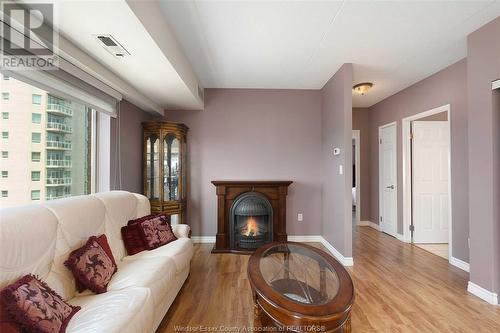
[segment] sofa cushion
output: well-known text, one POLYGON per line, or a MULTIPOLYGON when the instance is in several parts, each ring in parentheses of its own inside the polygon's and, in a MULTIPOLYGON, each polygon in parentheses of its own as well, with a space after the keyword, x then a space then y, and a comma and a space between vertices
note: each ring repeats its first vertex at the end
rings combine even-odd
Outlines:
POLYGON ((152 328, 154 308, 149 289, 145 288, 127 288, 127 289, 112 291, 102 294, 75 297, 68 301, 71 304, 82 308, 71 320, 67 328, 67 333, 86 333, 90 332, 121 333, 136 333, 151 332, 152 328))
POLYGON ((192 239, 188 238, 180 238, 165 245, 149 251, 144 251, 134 255, 125 257, 123 261, 136 260, 140 260, 148 258, 163 257, 167 257, 171 258, 174 262, 176 267, 176 271, 179 272, 185 269, 189 264, 194 252, 192 239))
POLYGON ((45 280, 51 269, 56 247, 56 231, 58 227, 58 222, 55 215, 48 209, 39 205, 6 208, 2 208, 0 216, 0 289, 17 280, 21 277, 27 274, 34 274, 39 276, 45 280))
POLYGON ((130 224, 132 225, 123 226, 121 229, 122 238, 128 255, 133 255, 140 252, 146 250, 146 246, 142 237, 141 231, 140 230, 138 224, 130 224))
POLYGON ((140 260, 126 261, 121 262, 116 273, 111 280, 108 286, 108 291, 118 290, 133 287, 145 287, 150 289, 155 307, 160 303, 161 299, 167 294, 175 278, 176 268, 175 263, 168 257, 158 257, 156 258, 148 258, 140 260))
POLYGON ((1 299, 8 312, 27 332, 48 333, 65 332, 67 324, 73 316, 81 308, 77 306, 72 306, 67 303, 45 283, 30 275, 26 275, 1 291, 1 299))
POLYGON ((113 252, 115 258, 118 262, 125 256, 127 255, 123 240, 122 239, 121 228, 126 225, 128 221, 144 215, 138 215, 138 197, 131 193, 124 191, 113 191, 94 194, 94 197, 100 200, 104 204, 106 211, 105 228, 109 243, 113 252))
POLYGON ((65 264, 79 282, 86 287, 96 293, 101 293, 106 292, 108 283, 113 275, 117 270, 117 266, 112 255, 110 257, 104 248, 95 236, 91 236, 85 245, 71 254, 65 264))

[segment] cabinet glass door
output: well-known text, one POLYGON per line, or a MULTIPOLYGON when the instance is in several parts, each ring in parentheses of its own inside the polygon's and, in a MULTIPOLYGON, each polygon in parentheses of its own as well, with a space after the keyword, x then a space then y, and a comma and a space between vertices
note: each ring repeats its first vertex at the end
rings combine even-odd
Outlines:
POLYGON ((152 134, 147 138, 146 145, 146 196, 150 199, 160 199, 159 191, 160 187, 159 186, 159 172, 160 168, 159 161, 159 139, 156 135, 152 134))
POLYGON ((164 137, 164 143, 163 175, 164 179, 163 183, 164 185, 163 200, 168 201, 179 200, 179 182, 181 165, 180 156, 180 141, 175 135, 170 133, 164 137))

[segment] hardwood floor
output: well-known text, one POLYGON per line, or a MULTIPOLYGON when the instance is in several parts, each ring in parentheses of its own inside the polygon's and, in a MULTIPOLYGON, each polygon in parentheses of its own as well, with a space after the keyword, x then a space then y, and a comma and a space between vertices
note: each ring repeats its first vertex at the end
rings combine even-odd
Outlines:
MULTIPOLYGON (((394 238, 367 227, 357 227, 354 237, 354 267, 348 269, 354 282, 356 297, 352 313, 352 332, 416 332, 420 333, 435 332, 500 332, 500 307, 490 305, 476 297, 468 294, 466 288, 469 274, 450 265, 447 261, 415 246, 403 243, 394 238)), ((253 305, 246 273, 248 256, 231 254, 210 254, 213 244, 196 244, 191 274, 156 333, 165 333, 176 332, 176 325, 183 327, 189 326, 216 327, 212 332, 221 332, 220 326, 224 326, 227 332, 239 332, 226 327, 250 327, 253 323, 253 305)), ((312 244, 324 249, 322 244, 312 244)))

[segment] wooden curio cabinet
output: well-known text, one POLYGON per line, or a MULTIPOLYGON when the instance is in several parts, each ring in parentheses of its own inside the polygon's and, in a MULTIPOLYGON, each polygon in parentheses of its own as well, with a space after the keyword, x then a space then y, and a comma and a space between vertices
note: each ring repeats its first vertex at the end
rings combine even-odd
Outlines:
POLYGON ((143 172, 144 194, 150 201, 152 213, 165 213, 171 215, 172 224, 182 223, 186 223, 185 218, 187 197, 186 193, 187 187, 186 179, 187 169, 186 157, 187 151, 186 138, 188 127, 183 124, 168 122, 145 122, 143 125, 143 149, 144 153, 143 172))

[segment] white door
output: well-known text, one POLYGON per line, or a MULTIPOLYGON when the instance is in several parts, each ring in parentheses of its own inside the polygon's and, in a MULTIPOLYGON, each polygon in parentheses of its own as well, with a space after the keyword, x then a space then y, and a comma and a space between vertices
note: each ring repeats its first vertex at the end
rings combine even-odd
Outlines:
POLYGON ((379 206, 380 218, 379 222, 381 231, 396 237, 397 231, 397 157, 396 124, 391 124, 379 128, 379 194, 380 201, 379 206))
POLYGON ((414 235, 413 239, 414 243, 449 243, 449 204, 448 199, 449 183, 449 127, 447 121, 413 121, 412 126, 413 137, 412 144, 412 179, 413 205, 412 210, 413 214, 414 235))

